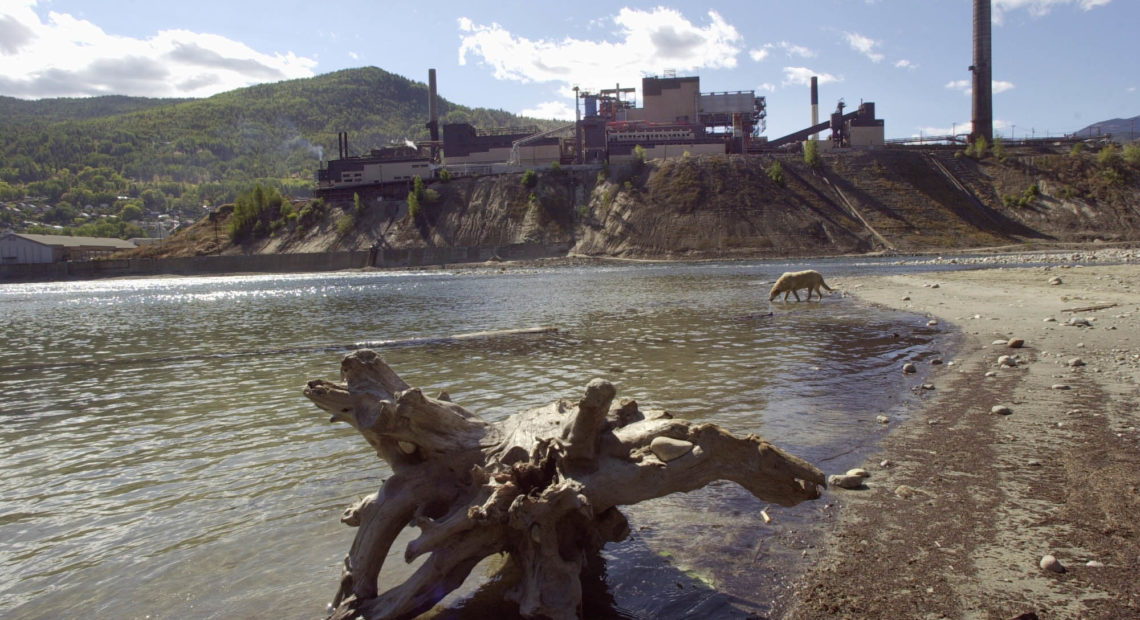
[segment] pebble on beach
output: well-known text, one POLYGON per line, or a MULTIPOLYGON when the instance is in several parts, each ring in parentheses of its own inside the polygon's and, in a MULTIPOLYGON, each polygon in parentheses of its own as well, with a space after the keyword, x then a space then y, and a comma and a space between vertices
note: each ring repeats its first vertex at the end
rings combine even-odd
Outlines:
POLYGON ((1041 569, 1058 573, 1064 573, 1066 570, 1064 566, 1051 554, 1046 554, 1040 560, 1039 565, 1041 569))
POLYGON ((1024 339, 1020 338, 1011 338, 1006 345, 1010 348, 1022 348, 1025 343, 1024 339))
POLYGON ((864 486, 864 477, 844 474, 844 475, 835 474, 828 477, 828 486, 835 488, 852 489, 857 489, 864 486))
POLYGON ((876 421, 880 424, 887 424, 890 422, 890 418, 888 416, 884 415, 879 415, 877 416, 876 417, 876 421))
POLYGON ((996 405, 991 408, 991 414, 1000 415, 1011 415, 1012 413, 1011 408, 1005 405, 996 405))
POLYGON ((917 372, 917 367, 912 363, 908 362, 903 365, 902 371, 907 374, 912 374, 917 372))
POLYGON ((1086 365, 1084 361, 1079 357, 1075 357, 1068 360, 1067 365, 1071 367, 1078 367, 1086 365))
POLYGON ((910 486, 906 485, 899 485, 895 490, 895 495, 899 497, 904 499, 908 499, 912 497, 917 493, 916 489, 910 486))
POLYGON ((1050 285, 1058 285, 1062 284, 1062 280, 1059 276, 1055 276, 1051 278, 1048 281, 1050 285))

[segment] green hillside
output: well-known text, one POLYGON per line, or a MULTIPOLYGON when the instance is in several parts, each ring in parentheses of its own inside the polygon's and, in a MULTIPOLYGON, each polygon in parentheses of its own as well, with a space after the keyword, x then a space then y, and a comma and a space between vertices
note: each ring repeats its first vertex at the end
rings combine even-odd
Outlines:
MULTIPOLYGON (((336 156, 336 133, 348 131, 351 151, 358 154, 383 145, 427 138, 427 85, 371 67, 239 89, 204 99, 188 100, 111 97, 26 101, 0 97, 0 200, 10 207, 0 211, 0 228, 19 228, 23 218, 49 225, 79 226, 97 215, 120 215, 124 207, 134 204, 144 220, 166 212, 193 219, 202 216, 202 206, 232 201, 238 192, 258 181, 280 188, 286 195, 308 195, 321 157, 336 156), (35 203, 37 212, 15 214, 12 203, 35 203)), ((441 122, 469 122, 478 127, 530 126, 553 127, 554 122, 520 118, 500 110, 472 109, 440 99, 441 122)), ((123 217, 136 215, 132 208, 123 217)))

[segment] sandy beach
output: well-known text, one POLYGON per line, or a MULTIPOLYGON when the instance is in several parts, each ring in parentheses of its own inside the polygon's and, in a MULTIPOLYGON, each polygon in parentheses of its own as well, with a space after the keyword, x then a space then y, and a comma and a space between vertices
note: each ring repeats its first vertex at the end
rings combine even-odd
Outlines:
POLYGON ((867 460, 865 486, 855 489, 830 488, 824 498, 840 516, 828 535, 815 546, 812 566, 795 584, 777 615, 793 618, 1140 618, 1140 354, 1140 265, 1084 263, 1044 267, 993 267, 980 270, 836 280, 831 286, 870 303, 922 313, 960 333, 959 345, 942 359, 918 363, 912 376, 918 404, 901 419, 869 421, 891 427, 880 451, 867 460), (1060 564, 1043 569, 1047 554, 1060 564))

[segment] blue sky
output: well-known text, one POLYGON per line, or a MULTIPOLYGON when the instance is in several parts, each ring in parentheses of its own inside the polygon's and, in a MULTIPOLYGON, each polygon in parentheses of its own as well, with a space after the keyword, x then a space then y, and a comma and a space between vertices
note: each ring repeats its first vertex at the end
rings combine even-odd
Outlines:
MULTIPOLYGON (((248 0, 173 2, 164 0, 0 0, 0 95, 27 98, 119 94, 175 97, 206 96, 246 85, 315 75, 352 67, 373 66, 423 82, 429 67, 438 69, 440 95, 456 103, 547 117, 573 118, 573 85, 589 90, 640 85, 643 75, 699 75, 704 92, 752 90, 768 100, 768 136, 775 138, 810 125, 808 77, 819 75, 821 116, 829 113, 841 97, 850 106, 873 100, 890 138, 964 131, 970 121, 969 66, 972 61, 972 2, 968 0, 883 0, 604 2, 397 2, 381 1, 352 3, 248 0)), ((998 135, 1060 135, 1100 120, 1140 115, 1140 72, 1134 38, 1140 19, 1140 2, 1133 0, 993 0, 994 116, 998 135)))

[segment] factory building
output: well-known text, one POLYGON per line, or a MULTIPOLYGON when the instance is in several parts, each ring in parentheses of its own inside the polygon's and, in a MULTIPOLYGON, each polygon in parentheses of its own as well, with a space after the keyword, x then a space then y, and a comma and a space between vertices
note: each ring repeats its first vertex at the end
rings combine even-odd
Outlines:
POLYGON ((7 264, 51 263, 67 261, 89 260, 107 256, 119 251, 136 248, 135 243, 115 238, 105 238, 19 233, 8 232, 0 237, 0 262, 7 264))
MULTIPOLYGON (((479 131, 471 125, 466 123, 443 125, 443 151, 442 164, 447 165, 484 164, 496 164, 511 161, 513 145, 537 134, 537 128, 526 131, 504 130, 479 131)), ((546 165, 563 160, 563 141, 556 137, 541 137, 529 141, 524 145, 518 146, 517 165, 525 166, 546 165)))
POLYGON ((429 142, 373 150, 363 156, 349 155, 347 134, 339 135, 339 159, 329 161, 318 170, 318 192, 372 185, 396 197, 417 177, 430 179, 438 168, 447 168, 451 174, 484 174, 547 166, 631 160, 643 149, 646 159, 665 159, 690 156, 761 152, 801 142, 829 128, 833 131, 827 147, 876 147, 884 144, 884 122, 875 118, 874 103, 862 103, 855 112, 844 114, 842 100, 830 119, 818 124, 818 94, 814 79, 812 91, 812 127, 769 142, 763 135, 766 119, 766 101, 753 91, 700 92, 700 77, 655 76, 642 78, 640 108, 632 98, 637 89, 618 86, 593 92, 575 89, 576 122, 543 133, 534 128, 480 130, 467 123, 438 124, 435 71, 429 69, 429 142))

